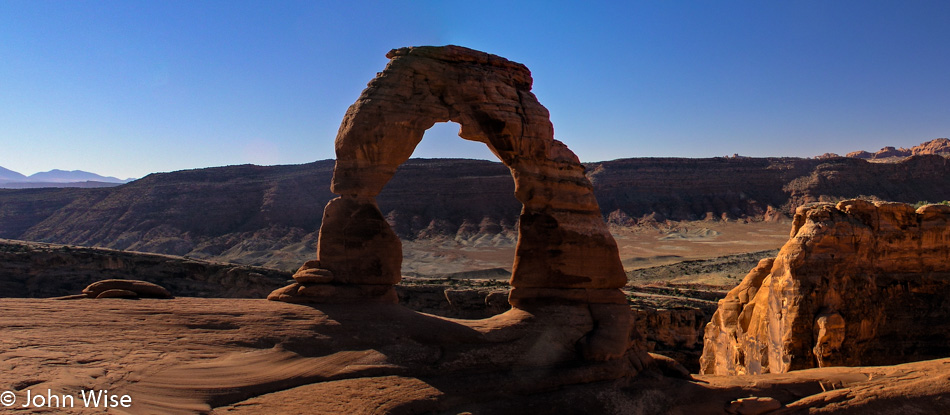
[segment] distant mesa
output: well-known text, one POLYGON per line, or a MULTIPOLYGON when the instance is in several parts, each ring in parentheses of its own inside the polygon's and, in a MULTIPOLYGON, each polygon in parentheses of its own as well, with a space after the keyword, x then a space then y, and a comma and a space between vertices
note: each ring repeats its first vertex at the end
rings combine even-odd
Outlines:
MULTIPOLYGON (((908 157, 920 155, 940 155, 950 157, 950 139, 946 138, 938 138, 913 147, 909 149, 905 148, 897 148, 890 146, 885 147, 874 153, 866 151, 855 151, 847 154, 846 157, 878 161, 900 161, 908 157)), ((823 158, 832 153, 827 153, 817 158, 823 158)))
POLYGON ((115 177, 108 177, 92 173, 79 170, 68 171, 56 169, 46 172, 39 172, 27 177, 27 179, 32 181, 65 183, 87 181, 94 181, 118 183, 124 183, 128 180, 122 180, 115 177))
POLYGON ((114 187, 131 181, 135 179, 124 180, 109 176, 104 176, 79 170, 68 171, 56 169, 27 176, 15 171, 0 167, 0 188, 12 188, 16 189, 29 188, 62 187, 83 187, 87 188, 98 187, 114 187))

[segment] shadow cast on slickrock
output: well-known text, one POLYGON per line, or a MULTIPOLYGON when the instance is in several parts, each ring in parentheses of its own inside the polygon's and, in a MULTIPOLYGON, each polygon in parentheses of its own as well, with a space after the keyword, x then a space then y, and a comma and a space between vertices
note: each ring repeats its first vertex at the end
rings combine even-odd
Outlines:
MULTIPOLYGON (((490 319, 461 322, 402 310, 390 305, 325 305, 318 308, 261 300, 177 298, 169 300, 110 300, 69 302, 31 299, 0 299, 0 326, 5 327, 0 357, 0 390, 65 393, 94 389, 132 396, 133 404, 128 413, 300 413, 413 414, 434 413, 515 414, 526 413, 685 414, 759 413, 745 410, 759 403, 779 402, 787 413, 885 414, 898 413, 950 413, 950 358, 888 367, 825 368, 752 376, 698 376, 692 381, 664 375, 648 367, 634 375, 618 361, 599 362, 570 361, 541 366, 539 356, 558 356, 543 352, 552 336, 544 329, 563 320, 518 311, 490 319)), ((102 413, 98 410, 75 408, 64 413, 102 413)))
POLYGON ((589 313, 581 307, 550 306, 537 308, 534 313, 517 309, 483 320, 453 320, 419 313, 397 305, 379 304, 351 305, 321 305, 314 309, 328 318, 314 328, 312 339, 299 337, 268 350, 232 354, 200 363, 162 369, 131 384, 125 389, 137 396, 135 412, 205 411, 264 394, 315 383, 385 376, 409 377, 424 380, 444 396, 441 406, 488 396, 526 396, 567 386, 627 378, 642 370, 649 360, 645 353, 634 352, 608 362, 584 362, 574 345, 593 327, 589 313))

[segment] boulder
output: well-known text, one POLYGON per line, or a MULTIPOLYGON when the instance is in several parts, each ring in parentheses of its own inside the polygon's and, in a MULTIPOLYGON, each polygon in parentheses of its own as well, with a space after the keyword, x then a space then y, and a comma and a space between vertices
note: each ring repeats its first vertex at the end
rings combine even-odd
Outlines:
POLYGON ((81 292, 90 298, 103 298, 128 295, 124 293, 132 293, 135 297, 144 298, 150 298, 169 299, 173 297, 168 290, 156 284, 144 281, 120 279, 109 279, 92 283, 81 292), (114 291, 106 297, 100 296, 107 291, 114 291))
POLYGON ((119 289, 110 289, 102 292, 98 294, 95 298, 98 299, 114 298, 131 299, 138 299, 138 293, 129 290, 119 289))
POLYGON ((757 415, 764 414, 778 409, 783 406, 777 399, 770 397, 748 397, 732 401, 726 408, 726 413, 730 414, 747 415, 757 415))

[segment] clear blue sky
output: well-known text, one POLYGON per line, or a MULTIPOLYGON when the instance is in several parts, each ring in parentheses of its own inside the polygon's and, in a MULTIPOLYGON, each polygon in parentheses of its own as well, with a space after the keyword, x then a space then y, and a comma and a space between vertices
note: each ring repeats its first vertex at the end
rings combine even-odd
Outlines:
MULTIPOLYGON (((0 0, 0 166, 27 174, 54 169, 78 169, 125 178, 154 172, 233 164, 291 164, 333 158, 333 140, 345 111, 372 77, 386 65, 386 51, 401 46, 457 44, 497 54, 525 64, 533 71, 536 95, 550 111, 557 136, 585 161, 658 156, 705 157, 738 154, 753 156, 813 156, 827 152, 876 150, 885 145, 910 146, 950 133, 950 1, 649 1, 637 2, 417 1, 78 1, 0 0)), ((492 157, 481 145, 458 139, 453 126, 432 129, 415 153, 417 157, 492 157)))

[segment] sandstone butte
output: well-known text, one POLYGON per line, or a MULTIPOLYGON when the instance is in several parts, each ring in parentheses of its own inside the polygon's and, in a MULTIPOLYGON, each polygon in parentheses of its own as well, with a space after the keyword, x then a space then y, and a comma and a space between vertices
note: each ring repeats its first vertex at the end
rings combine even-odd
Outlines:
POLYGON ((925 205, 915 210, 908 204, 846 200, 836 204, 822 203, 799 207, 794 217, 790 239, 773 259, 764 259, 721 301, 705 331, 701 367, 703 373, 720 375, 778 373, 815 367, 885 365, 950 356, 950 261, 950 205, 925 205))
MULTIPOLYGON (((305 263, 294 276, 295 283, 270 293, 273 301, 193 298, 78 301, 1 299, 0 387, 25 397, 27 393, 77 394, 79 390, 101 389, 130 396, 134 406, 116 412, 141 413, 201 413, 522 414, 526 413, 699 414, 896 413, 950 413, 949 359, 873 368, 827 368, 753 376, 699 376, 691 378, 670 359, 645 353, 620 288, 625 282, 615 243, 605 228, 583 168, 565 146, 555 140, 547 112, 530 92, 531 76, 523 65, 470 49, 450 46, 397 49, 389 53, 390 63, 347 112, 336 141, 338 159, 331 187, 340 197, 326 205, 316 259, 305 263), (373 200, 431 125, 444 119, 459 122, 461 137, 485 143, 510 168, 523 207, 507 312, 482 320, 457 320, 419 313, 395 304, 393 285, 399 281, 400 245, 373 200)), ((67 408, 65 413, 99 413, 101 409, 67 408)), ((835 331, 837 320, 827 319, 826 326, 835 331)))

